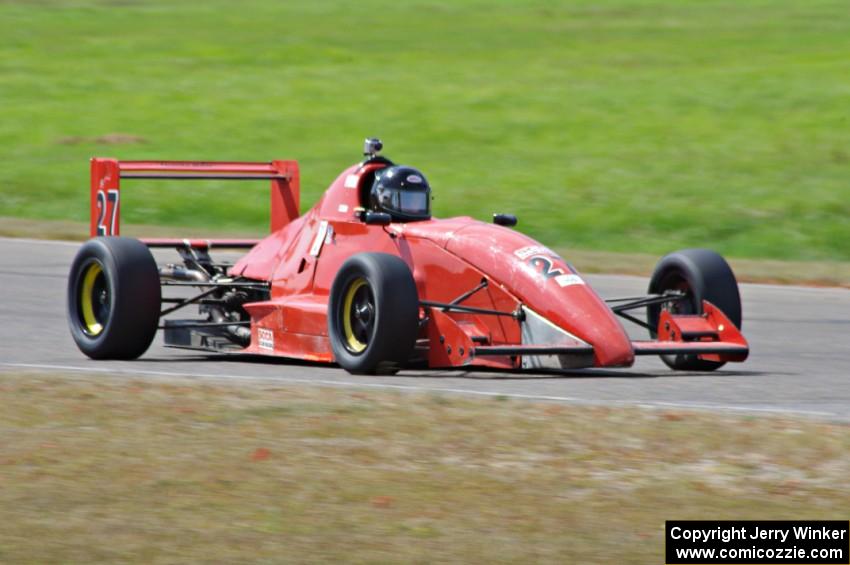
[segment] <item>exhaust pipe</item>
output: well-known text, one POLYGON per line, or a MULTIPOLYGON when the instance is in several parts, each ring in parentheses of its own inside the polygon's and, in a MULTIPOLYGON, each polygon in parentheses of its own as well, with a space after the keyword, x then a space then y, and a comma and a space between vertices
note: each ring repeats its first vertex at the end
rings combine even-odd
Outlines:
POLYGON ((159 268, 159 274, 161 279, 183 282, 207 282, 211 279, 207 274, 202 271, 193 269, 189 269, 181 265, 169 264, 159 268))

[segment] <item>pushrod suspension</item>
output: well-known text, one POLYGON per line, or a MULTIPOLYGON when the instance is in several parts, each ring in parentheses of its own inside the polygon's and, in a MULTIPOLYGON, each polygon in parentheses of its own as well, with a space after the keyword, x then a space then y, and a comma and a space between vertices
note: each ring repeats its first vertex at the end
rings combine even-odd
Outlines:
POLYGON ((490 315, 511 317, 517 319, 521 319, 522 315, 521 310, 510 312, 487 309, 474 307, 464 306, 457 304, 428 301, 420 301, 420 306, 439 308, 445 312, 452 311, 490 315))
POLYGON ((642 297, 621 298, 605 300, 608 302, 615 302, 628 301, 624 304, 616 304, 610 308, 616 313, 620 313, 625 311, 655 304, 660 304, 677 301, 685 297, 685 294, 680 291, 668 291, 660 295, 655 294, 642 297))
POLYGON ((479 291, 487 287, 488 283, 487 279, 482 279, 479 285, 468 291, 462 294, 450 302, 449 304, 455 305, 459 304, 473 295, 479 291))

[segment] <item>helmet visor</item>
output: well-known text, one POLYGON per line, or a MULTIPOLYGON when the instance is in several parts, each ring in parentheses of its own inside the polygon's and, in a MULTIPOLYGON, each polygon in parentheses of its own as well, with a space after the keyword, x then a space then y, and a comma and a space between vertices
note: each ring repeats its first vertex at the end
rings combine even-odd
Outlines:
POLYGON ((429 212, 429 201, 427 192, 400 191, 400 207, 402 212, 411 215, 427 215, 429 212))
POLYGON ((429 191, 411 190, 400 190, 388 188, 384 188, 380 196, 381 205, 387 212, 394 212, 411 217, 430 217, 429 196, 429 191))

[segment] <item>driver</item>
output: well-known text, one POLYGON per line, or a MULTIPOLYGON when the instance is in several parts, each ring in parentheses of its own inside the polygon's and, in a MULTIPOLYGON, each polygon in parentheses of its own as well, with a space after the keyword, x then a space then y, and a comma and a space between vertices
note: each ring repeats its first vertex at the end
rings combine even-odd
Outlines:
POLYGON ((426 220, 430 219, 430 186, 422 173, 414 168, 406 166, 391 166, 377 172, 370 194, 370 205, 374 210, 390 214, 394 221, 407 221, 426 220))

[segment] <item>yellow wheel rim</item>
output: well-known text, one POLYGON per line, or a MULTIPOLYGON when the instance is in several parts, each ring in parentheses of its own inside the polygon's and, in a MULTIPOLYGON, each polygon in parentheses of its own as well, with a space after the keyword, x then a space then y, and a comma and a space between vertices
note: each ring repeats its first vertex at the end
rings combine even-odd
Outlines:
POLYGON ((97 279, 103 272, 99 263, 93 262, 87 268, 83 277, 80 293, 80 304, 83 321, 83 329, 90 335, 95 336, 100 334, 103 330, 102 324, 98 321, 94 311, 94 286, 97 279))
POLYGON ((344 336, 349 350, 355 353, 361 353, 366 349, 367 344, 359 340, 355 334, 351 323, 353 301, 356 293, 359 289, 367 284, 365 279, 359 278, 354 281, 348 288, 344 298, 342 315, 344 336))

